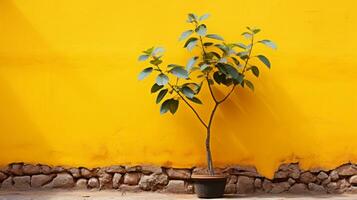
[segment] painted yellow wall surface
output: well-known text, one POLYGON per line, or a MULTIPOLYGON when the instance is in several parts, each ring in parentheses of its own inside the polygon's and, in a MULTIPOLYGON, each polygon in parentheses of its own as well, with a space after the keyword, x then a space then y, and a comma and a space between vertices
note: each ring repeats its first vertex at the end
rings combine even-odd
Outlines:
MULTIPOLYGON (((261 79, 252 79, 256 86, 256 93, 240 88, 218 111, 214 125, 212 146, 215 163, 220 166, 231 164, 254 164, 262 174, 270 176, 280 163, 299 161, 304 168, 321 167, 330 168, 349 161, 357 162, 357 11, 357 1, 351 0, 331 1, 317 0, 313 1, 255 0, 246 1, 234 0, 191 0, 169 1, 162 0, 140 1, 105 0, 99 1, 76 0, 0 0, 0 164, 18 161, 91 167, 115 164, 131 164, 150 163, 184 167, 205 164, 204 141, 205 131, 186 106, 182 105, 175 116, 170 115, 160 116, 158 107, 154 102, 155 96, 149 92, 153 78, 141 82, 137 81, 137 75, 145 65, 136 61, 142 49, 158 44, 166 47, 166 61, 185 64, 190 55, 177 40, 182 31, 190 27, 185 22, 187 12, 195 12, 201 14, 208 12, 212 15, 207 22, 210 33, 218 33, 233 42, 243 39, 240 35, 248 24, 262 28, 261 39, 270 38, 278 44, 278 52, 263 48, 256 50, 267 54, 273 65, 271 71, 262 68, 261 79)), ((207 93, 203 93, 202 98, 211 107, 207 93)), ((199 111, 207 118, 208 112, 200 106, 199 111)))

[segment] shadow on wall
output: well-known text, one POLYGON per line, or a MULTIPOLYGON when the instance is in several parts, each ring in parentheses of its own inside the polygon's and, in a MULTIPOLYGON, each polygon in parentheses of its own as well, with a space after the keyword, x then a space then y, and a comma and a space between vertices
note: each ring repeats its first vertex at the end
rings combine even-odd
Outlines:
POLYGON ((14 94, 10 86, 0 76, 0 92, 1 90, 0 107, 1 110, 0 115, 0 124, 2 132, 0 135, 1 148, 8 153, 4 152, 0 154, 0 159, 2 163, 21 162, 32 162, 31 158, 36 157, 45 160, 49 155, 40 150, 43 149, 48 149, 46 142, 42 136, 42 134, 35 122, 32 121, 28 113, 22 106, 20 101, 18 101, 18 97, 14 94), (11 153, 11 151, 16 151, 16 153, 11 153))
MULTIPOLYGON (((243 88, 239 87, 219 108, 213 124, 212 139, 212 147, 213 159, 217 166, 223 166, 227 163, 236 164, 240 164, 255 165, 261 173, 268 176, 272 176, 275 169, 283 162, 295 162, 300 161, 307 156, 312 154, 304 155, 304 148, 309 149, 313 149, 315 142, 313 138, 305 142, 301 142, 300 134, 313 133, 313 126, 299 110, 299 106, 289 96, 282 87, 272 80, 267 80, 262 77, 262 80, 255 81, 256 91, 252 92, 247 88, 243 88), (270 140, 263 140, 260 138, 266 138, 267 134, 270 140)), ((187 126, 183 137, 194 138, 197 145, 202 147, 200 154, 202 155, 198 161, 201 165, 205 165, 205 154, 204 150, 205 131, 199 128, 200 125, 197 119, 193 117, 187 117, 193 113, 188 113, 185 115, 179 115, 178 124, 187 124, 187 119, 194 119, 193 125, 187 126), (191 135, 193 127, 198 132, 196 136, 191 135)), ((214 90, 218 97, 226 94, 215 86, 214 90)), ((203 94, 204 99, 211 100, 208 94, 203 94)), ((266 75, 269 79, 273 79, 273 76, 266 75)), ((206 101, 202 107, 207 106, 206 101)), ((213 109, 211 104, 209 109, 213 109)))

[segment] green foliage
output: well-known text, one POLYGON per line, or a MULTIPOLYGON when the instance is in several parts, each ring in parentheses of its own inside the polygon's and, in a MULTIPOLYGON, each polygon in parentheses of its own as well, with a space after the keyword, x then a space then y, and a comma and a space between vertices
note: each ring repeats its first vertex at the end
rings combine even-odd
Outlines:
MULTIPOLYGON (((163 66, 164 49, 161 47, 152 47, 143 51, 137 60, 142 61, 146 61, 151 64, 139 73, 138 79, 143 80, 152 73, 156 73, 156 79, 151 88, 151 93, 158 93, 156 97, 156 103, 160 104, 160 113, 163 114, 169 112, 173 114, 178 110, 180 101, 191 106, 190 103, 199 104, 203 104, 199 97, 202 88, 215 87, 247 87, 254 92, 254 84, 248 78, 253 76, 260 77, 260 67, 263 65, 271 69, 271 64, 269 60, 266 56, 260 54, 256 55, 253 51, 255 44, 264 45, 273 49, 277 48, 276 44, 269 39, 256 40, 262 30, 258 28, 248 27, 241 35, 246 39, 245 42, 235 42, 231 43, 224 41, 223 37, 217 34, 210 33, 207 25, 201 22, 209 18, 209 13, 199 16, 190 12, 187 17, 187 21, 192 27, 180 34, 179 41, 183 41, 183 47, 190 52, 195 48, 199 49, 201 53, 193 55, 188 59, 184 65, 170 64, 163 66), (250 63, 254 61, 254 65, 250 63)), ((221 100, 214 99, 216 103, 221 100)))
POLYGON ((147 67, 149 68, 146 68, 139 74, 138 79, 141 80, 142 80, 148 76, 153 70, 153 68, 151 67, 147 67))

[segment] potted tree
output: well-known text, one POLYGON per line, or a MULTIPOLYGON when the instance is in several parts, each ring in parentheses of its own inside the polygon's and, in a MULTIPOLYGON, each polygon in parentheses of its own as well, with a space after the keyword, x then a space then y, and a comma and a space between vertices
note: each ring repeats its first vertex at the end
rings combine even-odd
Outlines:
POLYGON ((259 54, 253 54, 253 47, 258 44, 263 44, 276 50, 276 45, 271 41, 266 39, 257 41, 256 36, 260 31, 260 29, 247 27, 247 31, 241 34, 248 40, 248 44, 238 43, 227 43, 220 35, 207 33, 207 26, 201 22, 205 20, 210 16, 207 14, 200 16, 193 14, 188 14, 187 22, 193 25, 191 29, 183 32, 178 40, 182 41, 185 40, 183 47, 191 52, 195 48, 200 48, 200 54, 192 56, 187 62, 185 66, 177 64, 168 64, 166 67, 162 66, 164 49, 160 47, 153 47, 146 50, 139 57, 139 61, 149 61, 151 66, 144 69, 139 75, 138 79, 142 80, 153 72, 157 73, 155 81, 151 88, 151 93, 158 93, 156 99, 156 104, 160 104, 160 114, 168 113, 175 114, 180 104, 184 104, 190 108, 197 119, 203 125, 206 130, 206 139, 205 143, 208 173, 207 175, 197 175, 192 177, 197 195, 203 198, 213 198, 223 196, 226 182, 226 177, 222 175, 215 175, 210 144, 211 129, 215 114, 219 106, 223 104, 238 87, 247 87, 254 91, 254 84, 248 79, 249 73, 258 78, 260 73, 258 66, 251 64, 251 60, 255 59, 263 65, 270 68, 271 64, 269 60, 266 56, 259 54), (198 96, 202 88, 208 89, 214 103, 208 121, 205 121, 195 108, 194 104, 203 104, 198 96), (229 87, 229 91, 222 98, 218 98, 212 88, 218 86, 229 87))

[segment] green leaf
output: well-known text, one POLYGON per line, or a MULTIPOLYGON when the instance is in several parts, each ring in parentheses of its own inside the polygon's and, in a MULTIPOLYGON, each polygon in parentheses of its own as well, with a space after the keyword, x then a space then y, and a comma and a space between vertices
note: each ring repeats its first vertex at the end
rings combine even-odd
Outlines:
POLYGON ((168 89, 163 89, 165 90, 161 90, 158 95, 156 99, 156 104, 160 103, 160 101, 164 98, 168 91, 168 89))
POLYGON ((195 93, 190 87, 186 86, 183 86, 181 90, 184 95, 188 98, 193 98, 195 94, 195 93))
POLYGON ((190 13, 188 14, 188 18, 187 22, 191 23, 195 21, 197 21, 198 16, 192 13, 190 13))
POLYGON ((223 37, 220 36, 216 34, 207 34, 205 37, 209 38, 223 41, 224 40, 223 37))
POLYGON ((209 65, 205 63, 201 65, 200 68, 201 71, 204 71, 209 67, 211 66, 209 65))
POLYGON ((183 32, 180 37, 179 40, 180 41, 184 40, 185 39, 190 36, 193 32, 193 30, 188 30, 184 32, 183 32))
POLYGON ((153 70, 153 68, 151 67, 147 67, 149 68, 145 68, 142 72, 141 71, 138 77, 139 80, 142 80, 148 76, 153 70))
POLYGON ((191 70, 193 67, 195 63, 198 58, 197 56, 190 58, 188 62, 187 61, 186 69, 187 71, 191 71, 191 70))
POLYGON ((206 42, 202 45, 206 47, 213 45, 213 43, 211 42, 206 42))
POLYGON ((217 53, 212 51, 213 52, 208 52, 206 55, 208 56, 215 57, 219 59, 222 57, 217 53))
POLYGON ((198 41, 196 39, 195 41, 191 41, 187 46, 186 48, 190 51, 192 51, 192 50, 196 45, 198 41))
POLYGON ((180 78, 186 78, 184 79, 188 78, 188 73, 184 68, 180 67, 174 67, 168 71, 177 77, 180 78))
POLYGON ((150 61, 150 63, 154 65, 158 65, 162 63, 162 60, 158 59, 160 58, 156 58, 150 61))
POLYGON ((195 41, 199 40, 198 39, 194 37, 189 38, 185 43, 184 46, 185 49, 191 42, 195 41))
POLYGON ((254 90, 254 86, 252 82, 246 79, 244 81, 245 85, 247 85, 253 92, 254 90))
POLYGON ((222 50, 223 53, 227 54, 229 50, 230 49, 226 46, 221 44, 216 44, 215 46, 221 50, 222 50))
POLYGON ((165 51, 163 47, 157 47, 152 51, 152 55, 154 56, 158 56, 164 52, 165 51))
POLYGON ((252 36, 252 34, 248 32, 245 32, 241 34, 247 39, 250 39, 252 36))
POLYGON ((158 75, 156 79, 156 83, 161 86, 165 85, 167 84, 169 80, 168 76, 162 73, 158 75))
POLYGON ((151 93, 155 93, 160 90, 165 86, 161 85, 158 85, 156 82, 151 88, 151 93))
POLYGON ((231 75, 232 78, 236 80, 238 80, 240 77, 238 72, 236 68, 235 68, 230 65, 226 65, 226 69, 229 75, 231 75))
POLYGON ((198 104, 202 104, 202 101, 196 97, 192 97, 194 98, 188 98, 189 100, 193 102, 198 104))
POLYGON ((243 60, 247 59, 248 57, 249 59, 249 53, 245 51, 237 53, 237 57, 238 56, 243 60))
POLYGON ((224 81, 225 77, 226 76, 222 73, 219 73, 217 70, 215 73, 214 71, 213 77, 215 81, 219 84, 220 84, 224 81))
POLYGON ((277 49, 277 47, 275 43, 270 40, 262 40, 258 42, 261 43, 273 49, 277 49))
POLYGON ((257 77, 259 77, 259 72, 260 74, 258 67, 254 66, 253 66, 249 69, 251 69, 253 74, 257 77))
POLYGON ((154 47, 152 47, 142 52, 145 53, 147 55, 151 55, 154 49, 154 47))
POLYGON ((166 66, 169 68, 179 67, 183 68, 183 66, 175 64, 170 64, 166 66))
POLYGON ((197 34, 201 36, 205 36, 207 32, 207 28, 205 24, 202 24, 198 26, 195 30, 197 34))
POLYGON ((199 21, 202 21, 207 19, 207 18, 211 15, 207 13, 199 17, 199 21))
POLYGON ((259 55, 256 57, 258 57, 260 61, 264 63, 268 68, 271 68, 271 64, 268 58, 263 55, 259 55))
POLYGON ((171 99, 168 99, 164 101, 161 105, 160 110, 160 114, 163 114, 169 111, 170 107, 170 103, 171 99))
POLYGON ((235 43, 234 46, 237 47, 244 49, 245 49, 249 48, 245 45, 241 43, 235 43))
POLYGON ((148 59, 149 57, 149 55, 140 55, 138 59, 138 61, 144 61, 148 59))
POLYGON ((169 108, 169 109, 172 115, 173 114, 177 111, 179 105, 179 101, 174 99, 170 99, 169 108))
POLYGON ((234 57, 231 57, 235 64, 238 66, 240 65, 240 63, 238 59, 234 57))
POLYGON ((251 31, 255 34, 259 33, 261 30, 259 29, 254 29, 251 31))
POLYGON ((260 32, 261 30, 258 28, 252 28, 248 27, 246 28, 254 34, 256 34, 260 32))

